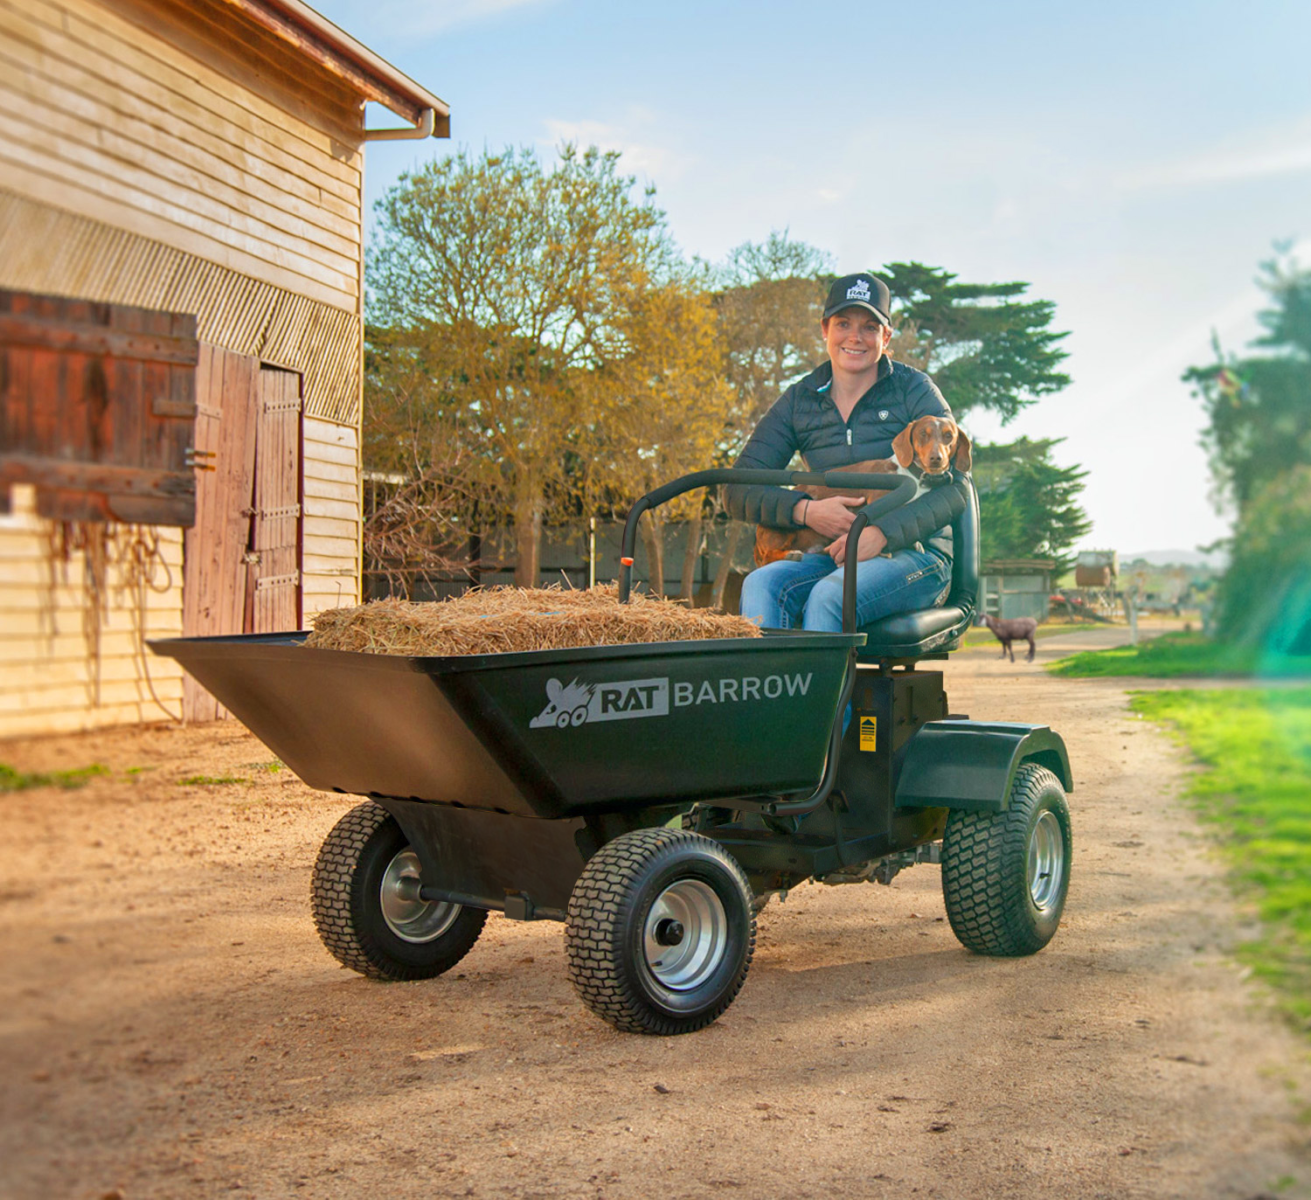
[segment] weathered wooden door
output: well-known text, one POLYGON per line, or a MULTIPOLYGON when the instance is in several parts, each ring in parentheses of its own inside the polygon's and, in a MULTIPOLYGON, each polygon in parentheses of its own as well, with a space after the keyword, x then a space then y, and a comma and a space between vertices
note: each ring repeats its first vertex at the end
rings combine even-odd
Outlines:
POLYGON ((301 619, 300 554, 301 507, 301 376, 296 372, 267 368, 260 371, 251 538, 248 562, 244 631, 258 633, 299 629, 301 619))
MULTIPOLYGON (((261 366, 258 360, 202 343, 197 374, 196 450, 213 455, 201 460, 215 469, 198 473, 195 523, 185 538, 183 633, 187 636, 209 636, 297 629, 300 618, 300 500, 301 482, 300 375, 261 366)), ((228 715, 208 692, 188 676, 184 684, 183 711, 186 721, 208 721, 228 715)))
MULTIPOLYGON (((185 636, 211 636, 243 632, 246 597, 246 567, 254 473, 256 426, 260 369, 258 360, 202 343, 197 371, 195 443, 197 451, 211 456, 200 460, 213 469, 197 472, 196 521, 184 537, 183 632, 185 636)), ((184 679, 183 714, 187 721, 208 721, 227 714, 207 691, 188 676, 184 679)))

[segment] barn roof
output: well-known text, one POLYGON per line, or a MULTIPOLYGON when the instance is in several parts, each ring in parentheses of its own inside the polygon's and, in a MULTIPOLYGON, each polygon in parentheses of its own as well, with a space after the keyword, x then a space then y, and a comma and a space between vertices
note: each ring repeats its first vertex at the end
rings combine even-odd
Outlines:
POLYGON ((224 0, 230 5, 293 46, 316 63, 352 86, 366 99, 379 103, 417 126, 428 109, 434 112, 433 136, 449 137, 449 105, 346 33, 301 0, 224 0))

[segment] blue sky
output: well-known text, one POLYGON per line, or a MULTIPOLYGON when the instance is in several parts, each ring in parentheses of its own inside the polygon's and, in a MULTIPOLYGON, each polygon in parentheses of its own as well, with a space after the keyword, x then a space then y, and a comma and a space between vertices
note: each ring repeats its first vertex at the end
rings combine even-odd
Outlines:
MULTIPOLYGON (((452 141, 372 143, 367 150, 367 200, 374 201, 407 168, 456 146, 556 145, 563 137, 624 151, 626 169, 653 183, 683 250, 714 260, 733 246, 781 228, 830 252, 844 272, 913 258, 977 281, 1023 280, 1057 305, 1056 327, 1069 331, 1071 387, 1022 413, 1004 434, 1066 437, 1056 455, 1090 469, 1084 501, 1096 525, 1084 543, 1134 550, 1193 547, 1226 533, 1229 520, 1211 507, 1198 404, 1178 378, 1184 366, 1208 360, 1212 329, 1233 349, 1254 336, 1261 297, 1252 282, 1276 240, 1292 240, 1311 264, 1311 6, 1304 2, 1095 4, 922 2, 915 5, 686 2, 640 5, 581 0, 457 0, 419 5, 392 0, 318 0, 321 12, 452 104, 452 141)), ((1003 433, 995 422, 975 417, 972 432, 984 441, 1003 433)))

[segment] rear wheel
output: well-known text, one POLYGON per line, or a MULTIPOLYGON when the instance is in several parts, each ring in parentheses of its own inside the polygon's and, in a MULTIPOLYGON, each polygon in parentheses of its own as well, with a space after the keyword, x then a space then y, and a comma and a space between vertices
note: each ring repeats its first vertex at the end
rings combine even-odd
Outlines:
POLYGON ((583 1002, 597 1015, 622 1031, 665 1035, 690 1032, 710 1024, 729 1007, 745 980, 754 946, 755 929, 751 890, 741 869, 729 853, 712 840, 690 832, 661 827, 630 832, 605 845, 586 865, 572 893, 564 941, 570 977, 583 1002))
POLYGON ((1072 847, 1070 818, 1064 790, 1052 772, 1031 762, 1017 769, 1005 813, 950 812, 942 845, 942 885, 948 919, 958 939, 969 949, 983 955, 1013 957, 1034 954, 1050 941, 1059 926, 1068 888, 1072 847))
POLYGON ((340 963, 373 979, 414 980, 438 976, 459 962, 476 942, 486 920, 487 912, 451 903, 423 900, 418 893, 422 884, 419 858, 393 817, 371 800, 347 812, 325 839, 314 868, 311 889, 315 925, 325 946, 340 963))

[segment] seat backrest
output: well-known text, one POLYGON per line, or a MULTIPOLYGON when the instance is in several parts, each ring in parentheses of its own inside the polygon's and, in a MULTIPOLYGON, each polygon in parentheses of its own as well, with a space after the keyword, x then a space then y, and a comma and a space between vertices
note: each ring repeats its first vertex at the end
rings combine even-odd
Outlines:
POLYGON ((981 567, 979 503, 977 493, 972 480, 968 480, 968 497, 966 506, 953 523, 953 555, 951 587, 947 603, 969 612, 971 623, 978 606, 981 567))

